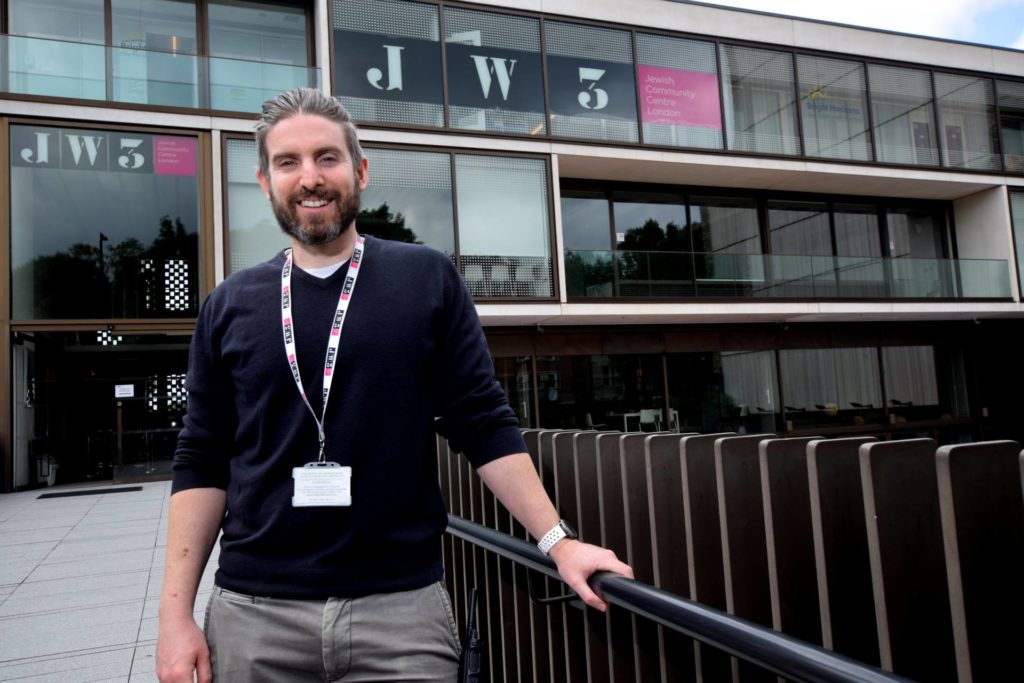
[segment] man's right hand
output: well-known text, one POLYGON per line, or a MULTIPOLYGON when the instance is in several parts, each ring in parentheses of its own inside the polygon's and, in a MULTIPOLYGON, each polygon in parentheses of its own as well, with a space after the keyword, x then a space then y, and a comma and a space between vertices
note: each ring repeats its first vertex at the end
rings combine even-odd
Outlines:
POLYGON ((156 663, 156 671, 160 683, 191 683, 196 680, 200 683, 212 683, 212 672, 208 646, 204 633, 190 616, 166 623, 161 620, 158 637, 156 663), (198 675, 193 680, 193 671, 198 675))

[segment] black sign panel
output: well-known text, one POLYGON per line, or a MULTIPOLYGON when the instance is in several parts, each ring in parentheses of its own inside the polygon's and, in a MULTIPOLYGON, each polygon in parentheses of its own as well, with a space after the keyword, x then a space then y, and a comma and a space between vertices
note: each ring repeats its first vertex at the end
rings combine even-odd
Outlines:
POLYGON ((451 105, 484 109, 495 108, 521 112, 545 113, 544 107, 541 56, 537 53, 490 47, 482 47, 451 43, 446 45, 448 77, 449 101, 451 105))
POLYGON ((146 134, 67 128, 20 126, 10 127, 11 151, 11 165, 25 167, 150 173, 154 172, 153 159, 154 149, 153 136, 146 134))
POLYGON ((548 55, 549 94, 551 114, 563 116, 580 116, 604 119, 620 119, 636 121, 636 95, 634 69, 631 64, 618 63, 553 55, 548 55))
POLYGON ((334 36, 336 92, 344 96, 397 101, 439 104, 443 102, 440 44, 436 41, 336 30, 334 36))

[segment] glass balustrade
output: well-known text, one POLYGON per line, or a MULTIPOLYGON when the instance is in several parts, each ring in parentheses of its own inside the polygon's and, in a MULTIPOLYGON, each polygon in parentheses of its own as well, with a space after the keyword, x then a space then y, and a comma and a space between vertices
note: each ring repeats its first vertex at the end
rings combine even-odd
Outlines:
POLYGON ((570 250, 566 252, 565 265, 568 296, 575 298, 646 298, 751 297, 805 299, 947 299, 976 298, 1007 299, 1011 297, 1008 263, 1004 260, 897 258, 635 251, 570 250))
POLYGON ((0 37, 6 67, 0 72, 0 89, 6 92, 30 95, 242 112, 258 112, 263 101, 285 90, 301 86, 320 87, 320 69, 292 65, 200 56, 178 52, 158 51, 6 35, 0 37))

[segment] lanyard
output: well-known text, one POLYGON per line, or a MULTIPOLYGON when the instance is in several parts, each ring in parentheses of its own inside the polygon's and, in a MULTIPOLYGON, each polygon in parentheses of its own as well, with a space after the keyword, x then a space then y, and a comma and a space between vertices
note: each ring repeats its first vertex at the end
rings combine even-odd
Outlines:
POLYGON ((303 386, 298 364, 293 322, 291 289, 292 249, 285 251, 285 261, 282 271, 281 309, 282 317, 282 327, 286 354, 293 377, 299 392, 300 396, 316 422, 319 441, 319 463, 325 463, 325 436, 324 423, 343 322, 351 300, 359 272, 359 267, 363 259, 364 237, 358 235, 329 335, 323 377, 322 402, 322 415, 318 418, 309 401, 303 386))

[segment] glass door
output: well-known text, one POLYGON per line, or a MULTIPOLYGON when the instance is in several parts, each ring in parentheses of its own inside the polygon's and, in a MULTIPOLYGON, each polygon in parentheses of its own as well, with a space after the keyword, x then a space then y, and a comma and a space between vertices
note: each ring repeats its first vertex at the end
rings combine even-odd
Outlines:
POLYGON ((29 364, 24 384, 26 395, 31 397, 31 410, 15 411, 15 432, 31 435, 25 450, 37 464, 37 477, 56 467, 55 484, 96 480, 135 481, 169 478, 171 463, 186 404, 184 381, 187 368, 189 336, 176 334, 123 335, 114 330, 19 333, 17 347, 34 346, 34 363, 29 364))

